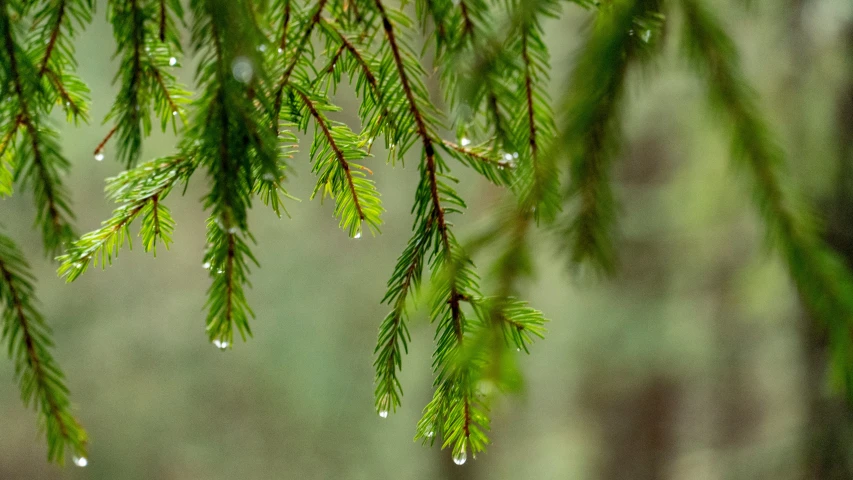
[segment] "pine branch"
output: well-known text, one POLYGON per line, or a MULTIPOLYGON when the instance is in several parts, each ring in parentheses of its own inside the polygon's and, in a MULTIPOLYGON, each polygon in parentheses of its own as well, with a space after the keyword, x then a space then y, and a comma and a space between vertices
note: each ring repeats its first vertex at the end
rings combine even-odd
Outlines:
POLYGON ((0 33, 3 43, 2 64, 7 84, 4 88, 13 92, 15 120, 8 119, 10 125, 4 137, 4 151, 12 144, 20 127, 24 128, 24 138, 15 150, 16 164, 15 179, 33 191, 37 209, 37 223, 41 224, 43 240, 46 253, 51 254, 58 252, 62 245, 74 237, 68 220, 73 217, 69 207, 68 195, 60 179, 60 173, 68 169, 68 161, 61 155, 53 132, 42 127, 38 101, 41 91, 37 82, 25 83, 25 79, 38 79, 38 70, 14 39, 8 11, 5 5, 0 11, 0 33))
MULTIPOLYGON (((464 341, 466 320, 460 302, 476 295, 478 279, 471 269, 473 265, 455 240, 446 219, 446 214, 465 209, 464 203, 447 183, 446 166, 438 156, 434 145, 443 145, 431 126, 432 114, 422 106, 428 104, 422 83, 410 77, 410 72, 419 72, 418 68, 412 69, 408 53, 403 51, 389 14, 381 0, 375 0, 375 10, 382 22, 382 26, 409 112, 414 121, 414 134, 423 145, 419 170, 421 177, 415 201, 415 233, 404 256, 411 255, 410 269, 422 268, 423 257, 415 246, 426 242, 432 252, 430 260, 434 297, 431 318, 437 325, 438 338, 433 363, 437 374, 435 398, 426 409, 417 436, 432 439, 432 434, 444 437, 444 446, 451 446, 455 457, 463 456, 469 448, 473 454, 483 449, 487 441, 478 426, 488 421, 470 413, 476 408, 473 390, 466 371, 455 371, 453 362, 464 341)), ((399 353, 399 341, 390 342, 388 335, 380 337, 380 354, 386 355, 385 366, 377 370, 377 377, 393 376, 394 368, 391 364, 399 353)), ((377 389, 376 405, 379 412, 386 412, 398 402, 399 386, 392 381, 384 380, 384 391, 377 389)), ((397 268, 385 299, 391 299, 405 287, 408 294, 407 274, 398 277, 398 272, 410 270, 397 268)), ((383 323, 393 326, 402 321, 403 316, 392 313, 391 319, 383 323)), ((398 294, 394 302, 405 302, 405 298, 398 294)))
POLYGON ((577 61, 572 79, 572 89, 564 108, 568 113, 566 125, 559 136, 564 140, 562 146, 571 152, 571 168, 568 198, 577 205, 571 223, 563 229, 562 235, 567 238, 571 263, 575 265, 587 264, 597 270, 609 273, 614 271, 616 262, 613 241, 613 232, 616 216, 616 204, 610 180, 612 161, 619 147, 620 129, 620 111, 627 69, 639 60, 646 45, 632 30, 636 19, 658 11, 657 0, 624 0, 613 3, 606 12, 601 12, 593 32, 577 61))
POLYGON ((166 5, 144 0, 111 0, 109 14, 117 44, 116 55, 122 58, 120 69, 115 79, 121 81, 121 88, 114 104, 104 121, 114 121, 118 143, 117 156, 120 161, 130 167, 136 164, 141 154, 142 140, 151 133, 151 115, 155 114, 160 120, 162 131, 172 122, 173 130, 177 129, 177 118, 185 119, 184 105, 189 102, 189 94, 166 68, 179 66, 178 57, 181 51, 180 40, 174 30, 173 16, 182 13, 180 6, 174 7, 172 2, 166 5), (164 40, 160 40, 161 28, 164 40))
POLYGON ((38 77, 47 81, 43 83, 44 93, 49 95, 48 105, 59 104, 64 109, 68 120, 77 124, 81 120, 88 123, 89 88, 73 73, 77 66, 73 41, 78 28, 82 29, 91 21, 93 8, 91 0, 50 0, 43 2, 34 14, 32 34, 26 43, 32 48, 31 53, 40 59, 38 66, 38 77))
POLYGON ((10 358, 15 362, 15 375, 20 386, 22 399, 26 406, 32 405, 39 416, 39 423, 45 434, 48 446, 48 460, 63 464, 68 451, 75 456, 75 463, 86 456, 86 433, 72 414, 63 374, 49 351, 52 346, 51 333, 42 316, 35 306, 34 291, 30 269, 21 252, 10 239, 0 235, 0 304, 2 304, 3 338, 7 343, 10 358))
POLYGON ((167 207, 162 202, 177 183, 187 182, 195 167, 195 162, 192 158, 168 157, 147 162, 108 180, 106 191, 112 200, 121 204, 109 219, 103 222, 101 228, 84 235, 70 246, 65 254, 57 258, 60 263, 58 274, 69 282, 73 281, 87 270, 90 265, 100 263, 103 269, 116 257, 125 243, 132 249, 132 237, 129 226, 142 215, 141 235, 144 252, 153 251, 156 255, 156 242, 161 241, 168 248, 174 228, 174 222, 167 207))
MULTIPOLYGON (((314 29, 321 21, 323 9, 326 5, 328 0, 318 0, 308 23, 302 35, 295 48, 293 56, 285 68, 281 75, 275 95, 274 110, 275 118, 278 118, 282 109, 283 96, 287 85, 291 75, 299 63, 304 60, 303 55, 310 42, 311 35, 314 29)), ((289 2, 286 2, 287 8, 285 15, 285 19, 283 23, 281 36, 280 49, 285 52, 287 32, 290 17, 289 10, 289 2)))
POLYGON ((354 162, 362 160, 369 155, 359 147, 359 138, 346 125, 330 121, 320 110, 339 110, 328 105, 318 106, 319 101, 324 101, 296 88, 296 93, 315 122, 316 132, 310 155, 319 178, 312 197, 320 190, 334 198, 336 202, 335 215, 340 218, 340 225, 351 237, 358 238, 362 235, 362 223, 366 222, 373 234, 378 233, 381 222, 380 215, 383 210, 374 183, 365 177, 364 167, 354 162))
POLYGON ((259 182, 266 182, 265 191, 275 193, 281 180, 277 112, 273 112, 269 93, 265 87, 269 80, 256 46, 262 43, 263 38, 252 17, 250 5, 244 1, 195 0, 192 5, 196 22, 193 29, 193 38, 196 48, 204 52, 197 79, 202 88, 202 94, 196 102, 197 116, 193 127, 185 135, 185 144, 198 156, 199 164, 206 166, 212 184, 204 206, 211 209, 207 237, 208 247, 204 260, 213 280, 208 293, 207 333, 210 339, 221 348, 233 345, 233 334, 235 327, 244 340, 252 334, 247 320, 253 315, 245 297, 244 286, 248 284, 248 261, 258 264, 242 237, 252 238, 248 232, 247 211, 259 182))
POLYGON ((702 2, 694 0, 680 0, 685 22, 684 39, 685 53, 696 70, 704 76, 712 108, 719 112, 732 137, 732 163, 749 178, 754 201, 765 227, 768 245, 781 253, 801 296, 811 313, 826 325, 831 351, 835 386, 853 402, 853 345, 849 328, 853 317, 853 279, 841 260, 821 240, 811 212, 804 202, 796 197, 785 167, 784 154, 760 115, 753 99, 754 95, 742 73, 735 45, 718 21, 702 2))

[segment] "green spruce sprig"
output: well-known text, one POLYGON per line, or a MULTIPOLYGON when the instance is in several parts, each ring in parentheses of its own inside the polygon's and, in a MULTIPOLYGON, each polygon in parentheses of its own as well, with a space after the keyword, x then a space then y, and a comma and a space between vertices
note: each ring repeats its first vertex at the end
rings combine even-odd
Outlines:
POLYGON ((121 58, 120 68, 114 80, 120 83, 121 87, 112 108, 103 122, 114 122, 114 126, 95 150, 96 159, 102 160, 104 148, 113 135, 117 135, 117 159, 129 167, 135 165, 140 157, 143 139, 152 133, 152 116, 159 119, 161 129, 165 131, 169 123, 176 132, 178 119, 185 120, 185 107, 189 100, 190 93, 177 82, 172 70, 180 66, 181 45, 175 22, 183 22, 181 2, 160 0, 110 0, 108 12, 117 46, 116 56, 121 58))
POLYGON ((48 447, 48 459, 63 464, 68 453, 74 456, 75 463, 85 466, 87 435, 72 413, 64 376, 50 351, 53 346, 50 330, 36 305, 32 273, 22 253, 9 238, 0 235, 0 304, 2 308, 2 339, 6 343, 9 357, 14 361, 15 376, 20 386, 22 399, 25 405, 33 407, 37 412, 40 429, 44 432, 48 447))

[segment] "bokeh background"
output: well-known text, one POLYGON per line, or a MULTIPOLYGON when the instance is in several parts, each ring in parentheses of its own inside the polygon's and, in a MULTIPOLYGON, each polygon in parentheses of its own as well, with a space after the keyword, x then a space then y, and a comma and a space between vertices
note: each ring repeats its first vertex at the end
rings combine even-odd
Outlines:
MULTIPOLYGON (((249 298, 257 315, 253 339, 222 353, 205 339, 203 306, 208 279, 202 264, 205 215, 198 201, 205 189, 205 176, 197 174, 184 197, 177 191, 168 199, 178 223, 173 247, 148 256, 140 249, 124 250, 111 268, 92 270, 70 286, 55 276, 55 264, 42 257, 30 197, 25 193, 0 201, 0 218, 4 231, 25 247, 37 273, 42 310, 55 331, 56 356, 65 371, 77 413, 91 436, 89 467, 50 466, 33 412, 22 407, 9 361, 0 366, 0 479, 694 479, 760 479, 853 478, 853 418, 827 388, 823 342, 803 310, 780 262, 764 250, 761 231, 744 185, 729 167, 727 141, 706 108, 701 86, 677 57, 678 16, 669 19, 667 54, 650 70, 632 72, 625 119, 626 143, 617 164, 620 216, 620 275, 607 281, 571 276, 558 255, 554 236, 539 234, 537 274, 524 295, 550 318, 548 337, 519 361, 526 379, 523 393, 499 399, 493 410, 492 447, 462 467, 452 465, 449 453, 411 441, 422 408, 430 398, 432 334, 422 311, 414 317, 413 342, 403 370, 404 404, 397 414, 381 420, 374 412, 372 354, 378 325, 388 309, 379 303, 395 261, 409 235, 417 164, 385 168, 379 152, 372 167, 387 210, 383 235, 353 240, 337 229, 330 204, 308 200, 313 183, 305 143, 294 161, 287 189, 303 201, 287 204, 292 218, 279 219, 258 205, 250 214, 261 268, 254 270, 249 298)), ((801 189, 820 207, 831 244, 853 259, 853 206, 853 4, 848 0, 767 0, 750 2, 716 0, 711 3, 736 38, 746 71, 786 152, 801 189)), ((75 164, 69 179, 80 233, 95 228, 114 208, 103 197, 103 179, 121 171, 108 149, 106 161, 94 162, 91 152, 110 127, 99 124, 115 97, 112 36, 100 1, 96 18, 77 43, 80 73, 92 88, 92 124, 75 128, 62 124, 64 153, 75 164)), ((565 18, 546 25, 553 59, 553 95, 560 96, 591 15, 567 3, 565 18)), ((455 221, 463 239, 480 231, 503 194, 456 167, 471 209, 455 221)), ((156 134, 145 143, 145 158, 170 153, 175 143, 173 136, 156 134)), ((342 90, 343 119, 355 123, 356 100, 342 90)), ((488 292, 489 251, 476 256, 488 292)), ((181 78, 192 81, 190 57, 181 78)))

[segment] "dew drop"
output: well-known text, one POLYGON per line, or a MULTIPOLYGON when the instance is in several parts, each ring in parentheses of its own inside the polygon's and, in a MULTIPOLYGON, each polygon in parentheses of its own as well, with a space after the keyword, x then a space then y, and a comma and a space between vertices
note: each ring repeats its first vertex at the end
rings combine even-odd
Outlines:
POLYGON ((283 50, 280 46, 277 50, 278 53, 281 54, 283 53, 283 50))
POLYGON ((457 465, 462 465, 466 462, 467 458, 467 454, 465 450, 464 449, 459 452, 453 456, 453 462, 457 465))
POLYGON ((177 60, 176 57, 170 57, 169 61, 169 65, 171 66, 175 66, 177 64, 177 60))
POLYGON ((234 59, 232 66, 232 74, 236 80, 242 83, 248 83, 252 78, 254 69, 251 61, 243 55, 234 59))
POLYGON ((78 456, 74 456, 73 459, 74 464, 79 467, 85 467, 88 465, 88 461, 86 457, 78 456))
POLYGON ((465 147, 471 144, 471 140, 469 138, 465 137, 464 137, 460 139, 460 142, 461 146, 465 147))
POLYGON ((104 154, 100 152, 99 152, 94 155, 94 159, 99 162, 104 160, 104 154))
POLYGON ((358 239, 361 238, 363 232, 359 231, 353 236, 354 239, 358 239))
POLYGON ((179 113, 175 110, 173 110, 172 114, 173 116, 177 116, 178 114, 179 113))
POLYGON ((211 263, 210 262, 206 262, 201 266, 205 269, 210 269, 211 265, 211 263))
POLYGON ((213 345, 221 350, 225 350, 229 346, 229 342, 225 341, 222 341, 218 339, 214 339, 212 343, 213 343, 213 345))
POLYGON ((505 153, 504 155, 504 159, 508 161, 511 161, 513 159, 513 155, 510 153, 505 153))
POLYGON ((262 178, 266 181, 271 181, 269 182, 275 181, 275 176, 271 173, 268 172, 268 173, 263 174, 262 178))
POLYGON ((379 412, 379 416, 382 418, 387 418, 389 413, 388 410, 380 410, 379 412))
POLYGON ((266 45, 262 44, 257 47, 258 51, 262 52, 266 51, 266 45))
POLYGON ((519 158, 519 154, 518 152, 514 152, 512 155, 513 159, 517 159, 519 158))

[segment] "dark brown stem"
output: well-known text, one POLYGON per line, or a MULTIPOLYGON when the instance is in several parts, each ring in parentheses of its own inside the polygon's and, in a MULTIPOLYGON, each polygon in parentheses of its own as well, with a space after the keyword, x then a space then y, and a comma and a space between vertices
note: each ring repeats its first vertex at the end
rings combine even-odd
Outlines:
POLYGON ((117 126, 113 126, 111 130, 108 133, 98 145, 94 151, 94 154, 97 155, 103 151, 106 145, 111 138, 117 130, 117 126))
POLYGON ((535 162, 537 154, 537 131, 535 121, 534 101, 533 82, 531 70, 531 62, 528 50, 528 37, 526 32, 522 34, 522 57, 525 68, 525 86, 527 114, 529 125, 529 145, 531 149, 531 154, 535 162))
POLYGON ((165 0, 160 0, 159 5, 159 38, 161 42, 165 42, 166 33, 167 15, 165 0))
POLYGON ((50 58, 53 52, 59 37, 63 20, 65 15, 66 7, 66 2, 62 0, 56 8, 56 20, 46 47, 45 52, 39 72, 40 76, 44 74, 47 69, 50 58))

